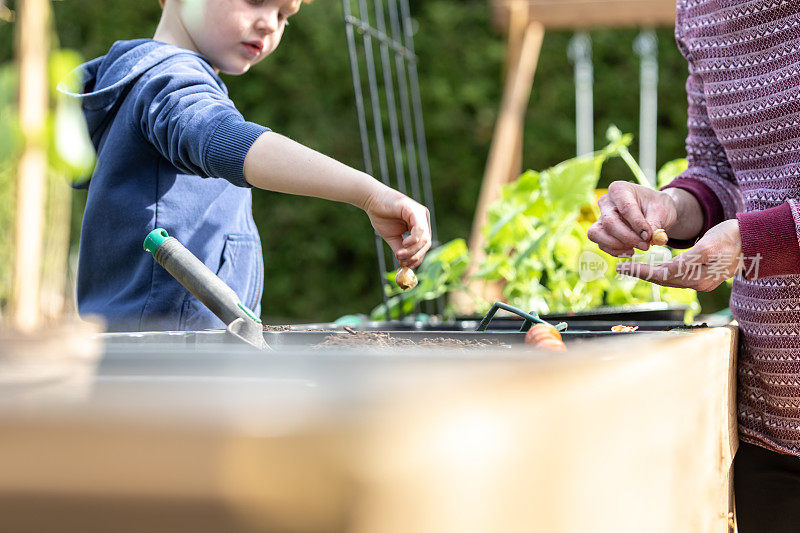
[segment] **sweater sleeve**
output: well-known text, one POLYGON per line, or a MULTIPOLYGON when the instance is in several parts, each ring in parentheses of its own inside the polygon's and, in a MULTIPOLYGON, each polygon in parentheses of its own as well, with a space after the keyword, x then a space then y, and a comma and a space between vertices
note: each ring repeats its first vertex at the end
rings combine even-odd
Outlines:
MULTIPOLYGON (((699 238, 715 225, 725 220, 737 218, 742 241, 743 277, 750 279, 789 274, 800 274, 800 203, 796 200, 791 200, 779 206, 769 209, 744 213, 743 200, 739 186, 725 152, 711 124, 707 110, 703 79, 696 71, 691 53, 682 34, 684 10, 684 1, 679 1, 677 6, 676 41, 681 52, 689 63, 689 75, 686 86, 688 101, 688 136, 686 141, 688 169, 665 188, 674 187, 681 188, 693 194, 699 202, 704 215, 704 223, 699 238)), ((671 241, 667 244, 677 248, 685 248, 693 245, 695 241, 671 241)))
POLYGON ((692 247, 703 234, 716 225, 725 220, 722 205, 718 198, 712 189, 702 181, 684 177, 678 177, 661 189, 674 188, 679 188, 687 191, 693 195, 697 200, 702 211, 703 219, 703 226, 698 237, 691 239, 669 239, 668 245, 674 248, 683 249, 692 247))
POLYGON ((251 146, 260 135, 270 129, 244 120, 222 87, 208 71, 190 61, 173 61, 155 68, 138 83, 133 115, 139 122, 133 125, 155 149, 181 171, 205 177, 223 178, 238 186, 249 187, 244 176, 244 160, 251 146))
POLYGON ((800 203, 796 200, 791 200, 778 206, 760 211, 737 214, 742 241, 743 270, 742 274, 745 279, 752 280, 765 277, 800 274, 800 236, 797 222, 800 218, 800 203))
MULTIPOLYGON (((743 207, 742 195, 723 146, 717 137, 708 115, 703 79, 695 68, 693 59, 683 36, 683 2, 678 2, 675 32, 676 40, 679 49, 688 62, 689 74, 686 85, 688 111, 686 148, 689 165, 686 171, 664 188, 681 188, 691 193, 698 199, 704 215, 704 224, 698 238, 702 237, 710 228, 724 220, 734 218, 743 207)), ((670 241, 670 246, 685 248, 692 245, 695 241, 670 241)))

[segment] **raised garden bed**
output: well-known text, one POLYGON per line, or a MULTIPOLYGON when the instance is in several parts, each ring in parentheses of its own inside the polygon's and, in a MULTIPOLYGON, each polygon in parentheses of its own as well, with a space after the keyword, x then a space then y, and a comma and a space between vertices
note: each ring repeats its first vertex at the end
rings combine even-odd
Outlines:
MULTIPOLYGON (((567 332, 564 339, 574 347, 566 354, 512 348, 501 350, 483 348, 466 353, 443 350, 305 350, 287 345, 272 352, 257 352, 242 343, 225 344, 222 332, 104 334, 105 353, 89 384, 88 400, 68 408, 49 397, 20 396, 21 402, 6 401, 0 415, 4 437, 0 443, 3 524, 14 530, 53 530, 56 524, 87 525, 87 517, 117 521, 124 531, 158 530, 165 523, 180 523, 193 532, 278 530, 305 533, 324 531, 413 531, 420 533, 467 530, 469 524, 489 524, 481 530, 584 531, 591 515, 593 531, 646 532, 657 515, 661 531, 722 531, 727 527, 729 470, 735 446, 735 331, 725 327, 688 333, 660 332, 589 336, 600 340, 582 343, 580 332, 567 332), (452 505, 454 494, 476 499, 480 505, 452 505), (626 522, 620 526, 619 509, 625 509, 626 522)), ((270 339, 312 339, 309 335, 275 332, 270 339)))
MULTIPOLYGON (((460 348, 472 351, 506 349, 525 346, 525 333, 514 331, 360 331, 351 333, 344 330, 307 330, 303 331, 267 331, 263 333, 267 344, 275 350, 292 352, 308 350, 320 351, 324 349, 339 351, 356 348, 370 349, 375 348, 423 349, 428 353, 441 349, 460 348)), ((149 346, 153 349, 163 348, 166 354, 171 347, 193 347, 199 350, 207 350, 248 348, 239 341, 221 330, 207 330, 205 331, 121 333, 109 333, 101 335, 109 353, 114 352, 117 347, 135 348, 149 346)), ((646 335, 646 331, 625 332, 568 330, 561 333, 567 346, 603 338, 646 335)), ((662 332, 655 335, 674 335, 678 333, 662 332)))
MULTIPOLYGON (((671 305, 663 303, 653 303, 619 307, 608 307, 572 313, 562 313, 542 315, 542 319, 554 324, 565 321, 568 325, 568 331, 573 330, 600 332, 609 332, 614 325, 636 326, 641 331, 667 331, 672 329, 685 327, 684 315, 687 307, 679 305, 671 305)), ((442 321, 422 314, 419 320, 409 317, 403 320, 381 321, 373 321, 365 320, 358 324, 358 329, 373 331, 443 331, 466 332, 475 331, 483 317, 479 316, 461 316, 454 320, 442 321)), ((519 331, 523 323, 521 317, 502 311, 493 318, 487 329, 489 331, 519 331)), ((283 330, 301 331, 312 330, 343 330, 343 325, 334 323, 313 323, 291 326, 277 326, 283 330)), ((710 323, 711 326, 723 325, 728 321, 722 320, 717 323, 710 323)), ((272 331, 276 326, 268 326, 272 331)), ((703 324, 702 320, 695 325, 703 324)))

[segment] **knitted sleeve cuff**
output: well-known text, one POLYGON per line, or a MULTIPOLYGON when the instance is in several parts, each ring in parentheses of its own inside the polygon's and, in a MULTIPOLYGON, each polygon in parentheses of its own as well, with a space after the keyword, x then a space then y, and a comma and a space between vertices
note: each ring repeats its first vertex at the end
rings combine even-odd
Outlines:
POLYGON ((790 204, 788 202, 779 206, 761 211, 737 214, 742 242, 742 250, 744 262, 743 278, 750 280, 766 277, 791 274, 800 274, 800 245, 798 241, 797 231, 790 204))
POLYGON ((703 227, 697 238, 684 240, 670 239, 667 245, 673 248, 683 249, 692 247, 697 241, 701 237, 711 228, 725 220, 723 206, 719 199, 712 189, 702 182, 688 178, 676 178, 672 182, 661 189, 662 190, 669 188, 679 188, 690 192, 699 202, 703 215, 703 227))
POLYGON ((232 115, 221 121, 208 140, 205 156, 205 165, 207 173, 212 176, 226 179, 235 185, 242 187, 251 187, 244 177, 244 165, 245 157, 255 141, 259 136, 270 129, 254 123, 245 121, 239 115, 232 115))

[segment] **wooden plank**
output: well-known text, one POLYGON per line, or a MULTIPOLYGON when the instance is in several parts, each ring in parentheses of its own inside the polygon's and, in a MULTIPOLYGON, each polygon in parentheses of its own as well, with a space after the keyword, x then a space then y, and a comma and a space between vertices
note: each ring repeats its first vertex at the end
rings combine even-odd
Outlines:
POLYGON ((417 395, 418 405, 396 405, 392 417, 384 417, 376 449, 362 456, 370 485, 368 504, 362 508, 360 533, 504 532, 593 533, 728 533, 730 467, 729 414, 734 414, 736 404, 727 392, 735 386, 735 328, 713 328, 670 340, 599 342, 566 358, 532 365, 530 372, 520 369, 514 379, 452 392, 449 397, 417 395))
MULTIPOLYGON (((508 33, 508 50, 507 54, 505 75, 507 76, 514 66, 519 63, 520 58, 523 48, 523 41, 525 33, 530 21, 528 17, 529 12, 526 6, 521 3, 511 5, 511 22, 508 33)), ((521 173, 523 158, 523 134, 524 124, 520 125, 520 133, 516 141, 512 154, 512 168, 511 175, 518 175, 521 173)))
POLYGON ((476 533, 481 531, 622 532, 726 531, 727 511, 723 497, 727 492, 729 463, 720 451, 726 447, 727 414, 716 409, 728 399, 724 392, 732 377, 729 366, 719 364, 730 349, 731 333, 724 328, 669 343, 631 343, 582 353, 577 360, 538 365, 534 373, 521 372, 516 381, 478 389, 438 402, 421 418, 419 411, 396 414, 383 436, 384 453, 372 456, 371 479, 379 480, 387 492, 374 491, 371 522, 359 530, 383 533, 453 531, 476 533), (401 495, 413 495, 426 505, 401 505, 401 495), (457 454, 447 447, 448 439, 459 444, 457 454), (480 502, 480 506, 464 506, 464 501, 480 502))
MULTIPOLYGON (((479 262, 483 257, 483 246, 485 241, 482 230, 487 218, 488 207, 499 198, 500 187, 519 175, 521 163, 521 151, 525 112, 529 102, 533 81, 544 36, 544 27, 537 22, 532 22, 527 25, 523 35, 518 54, 510 50, 515 60, 508 70, 503 97, 497 122, 495 128, 471 232, 469 247, 473 262, 479 262)), ((471 293, 490 300, 498 299, 500 291, 497 285, 477 281, 471 283, 468 289, 471 293)), ((473 305, 472 297, 462 293, 451 296, 451 303, 461 312, 469 313, 473 305)))
POLYGON ((548 29, 558 30, 575 29, 671 26, 674 24, 676 11, 676 0, 492 0, 493 20, 496 27, 502 31, 508 31, 513 6, 526 3, 530 11, 530 19, 539 21, 548 29))
MULTIPOLYGON (((197 532, 388 533, 496 532, 599 533, 727 533, 730 462, 735 439, 735 328, 714 328, 685 333, 637 334, 575 345, 566 356, 524 350, 489 349, 464 358, 436 357, 430 348, 410 358, 408 351, 384 352, 385 357, 344 357, 336 361, 338 372, 320 371, 319 365, 300 364, 315 385, 311 394, 306 384, 261 393, 220 383, 206 391, 225 399, 215 410, 198 407, 195 390, 175 386, 170 402, 155 402, 144 380, 136 386, 106 382, 104 386, 119 388, 99 405, 64 411, 62 403, 42 404, 38 412, 29 407, 14 417, 7 399, 0 410, 0 506, 5 530, 106 532, 111 522, 115 532, 176 530, 197 532)), ((281 375, 292 376, 291 357, 282 361, 263 359, 281 375)))
POLYGON ((735 512, 735 502, 733 480, 733 460, 738 449, 739 442, 738 435, 737 385, 737 372, 739 337, 738 324, 734 321, 729 327, 733 335, 730 345, 728 357, 721 361, 722 371, 728 373, 729 378, 724 390, 720 392, 718 399, 720 408, 720 416, 727 416, 727 426, 720 436, 722 443, 722 468, 728 467, 728 474, 726 479, 722 480, 727 486, 727 494, 720 492, 720 496, 723 500, 720 505, 721 510, 726 503, 728 508, 728 524, 730 533, 738 533, 735 512))
POLYGON ((520 55, 522 51, 523 39, 529 23, 528 15, 529 11, 525 5, 521 3, 517 3, 509 6, 510 14, 510 25, 508 29, 507 46, 507 51, 505 61, 505 66, 504 75, 506 78, 519 62, 520 55))

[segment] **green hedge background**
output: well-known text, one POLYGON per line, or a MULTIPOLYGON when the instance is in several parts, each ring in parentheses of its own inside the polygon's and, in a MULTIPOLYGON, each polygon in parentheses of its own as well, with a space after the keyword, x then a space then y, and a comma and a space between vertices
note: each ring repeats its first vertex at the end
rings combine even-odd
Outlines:
MULTIPOLYGON (((411 4, 416 26, 415 42, 439 234, 442 241, 468 236, 501 96, 505 47, 503 37, 492 28, 488 0, 414 0, 411 4)), ((264 317, 271 322, 330 320, 347 313, 368 312, 381 298, 374 241, 367 217, 354 207, 254 190, 254 215, 261 233, 265 263, 264 317)), ((248 120, 256 121, 356 168, 363 168, 341 4, 339 0, 316 0, 293 18, 276 53, 241 77, 224 76, 233 100, 248 120)), ((525 126, 524 168, 543 169, 574 155, 575 146, 573 69, 567 57, 568 31, 546 34, 525 126)), ((161 12, 156 0, 63 0, 54 2, 55 24, 60 46, 75 49, 87 59, 102 55, 115 40, 152 36, 161 12)), ((613 122, 624 132, 638 133, 638 59, 632 50, 636 30, 592 31, 595 72, 595 108, 596 146, 604 145, 604 130, 613 122)), ((684 156, 686 109, 685 91, 686 63, 678 52, 670 28, 658 30, 660 66, 658 164, 684 156)), ((11 59, 12 33, 6 23, 0 26, 0 63, 11 59)), ((725 288, 703 298, 704 312, 726 306, 725 288)), ((621 162, 606 167, 602 184, 630 177, 621 162)), ((73 240, 77 243, 84 192, 76 191, 73 240)))

